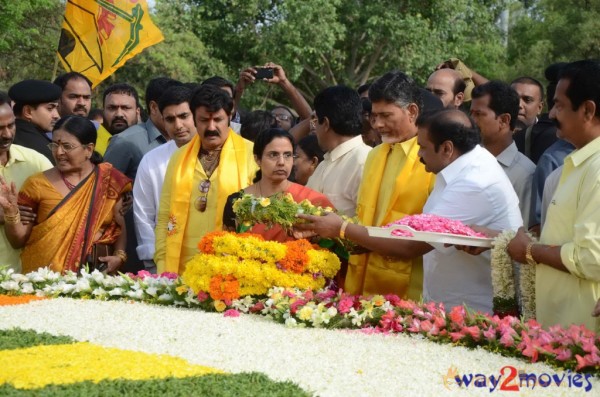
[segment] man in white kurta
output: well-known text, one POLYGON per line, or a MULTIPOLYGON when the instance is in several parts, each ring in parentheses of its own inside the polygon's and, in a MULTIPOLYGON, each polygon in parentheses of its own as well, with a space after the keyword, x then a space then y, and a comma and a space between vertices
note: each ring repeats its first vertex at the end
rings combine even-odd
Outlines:
MULTIPOLYGON (((455 160, 437 174, 435 187, 425 205, 423 212, 433 214, 462 222, 467 225, 478 225, 500 230, 510 229, 517 230, 522 224, 517 197, 509 180, 494 156, 478 145, 474 149, 455 160)), ((424 285, 423 296, 425 301, 443 302, 447 310, 463 304, 473 310, 491 313, 493 295, 491 279, 490 251, 474 256, 458 250, 453 247, 445 247, 441 244, 433 243, 435 249, 424 256, 424 285)))
POLYGON ((167 89, 159 101, 159 109, 163 116, 165 129, 170 138, 169 142, 150 151, 142 159, 138 168, 133 190, 134 200, 133 204, 135 228, 138 244, 136 249, 139 257, 143 262, 146 270, 155 273, 156 267, 153 258, 155 251, 155 231, 162 188, 167 167, 172 155, 180 147, 189 142, 196 132, 192 115, 189 105, 191 90, 181 85, 167 89))

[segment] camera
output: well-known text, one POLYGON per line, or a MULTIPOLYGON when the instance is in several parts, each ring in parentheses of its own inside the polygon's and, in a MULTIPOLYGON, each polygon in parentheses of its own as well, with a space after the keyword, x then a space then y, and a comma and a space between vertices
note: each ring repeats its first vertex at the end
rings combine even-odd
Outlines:
POLYGON ((274 72, 273 68, 259 67, 255 68, 256 71, 255 78, 259 80, 268 79, 272 79, 274 76, 274 72))

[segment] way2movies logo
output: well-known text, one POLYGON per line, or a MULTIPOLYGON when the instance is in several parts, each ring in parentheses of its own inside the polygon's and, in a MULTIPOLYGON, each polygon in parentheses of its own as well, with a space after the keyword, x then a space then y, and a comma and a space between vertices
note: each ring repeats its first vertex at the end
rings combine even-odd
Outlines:
POLYGON ((589 373, 585 374, 575 373, 569 370, 557 373, 528 373, 513 366, 505 366, 501 368, 498 374, 466 373, 461 375, 455 366, 451 366, 448 370, 447 374, 442 376, 443 385, 447 390, 466 389, 489 389, 490 393, 496 391, 513 391, 517 392, 524 390, 545 389, 559 387, 573 389, 582 389, 589 393, 593 387, 590 379, 594 376, 589 373))

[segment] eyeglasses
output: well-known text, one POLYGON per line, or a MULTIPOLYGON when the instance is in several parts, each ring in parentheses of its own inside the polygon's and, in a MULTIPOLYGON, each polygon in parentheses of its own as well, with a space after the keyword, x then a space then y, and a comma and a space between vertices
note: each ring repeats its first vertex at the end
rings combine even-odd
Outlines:
POLYGON ((284 161, 289 161, 289 160, 297 158, 297 155, 295 155, 291 152, 277 153, 279 152, 269 152, 264 155, 267 159, 274 161, 280 160, 278 159, 282 157, 284 161))
POLYGON ((68 143, 58 143, 52 142, 47 145, 47 147, 52 151, 56 151, 60 147, 62 148, 64 152, 69 152, 79 147, 81 147, 84 145, 75 145, 68 143))
POLYGON ((274 117, 276 120, 281 121, 289 121, 293 118, 291 116, 287 115, 275 114, 274 117))
POLYGON ((211 183, 209 179, 203 181, 199 184, 198 188, 202 195, 198 197, 195 201, 194 205, 196 210, 200 212, 204 212, 206 210, 207 206, 207 198, 211 183))

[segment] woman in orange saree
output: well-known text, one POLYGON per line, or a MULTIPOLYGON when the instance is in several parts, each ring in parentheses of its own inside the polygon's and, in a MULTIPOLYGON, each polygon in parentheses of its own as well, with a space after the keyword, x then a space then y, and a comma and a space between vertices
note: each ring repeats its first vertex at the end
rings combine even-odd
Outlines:
POLYGON ((102 163, 102 158, 94 149, 96 138, 96 129, 90 121, 80 116, 67 116, 57 122, 54 129, 52 141, 49 145, 56 161, 56 166, 47 171, 33 175, 24 183, 18 195, 14 186, 0 179, 0 204, 10 221, 5 223, 6 235, 14 248, 23 248, 21 255, 23 273, 34 271, 41 267, 49 266, 54 272, 77 271, 89 261, 95 245, 98 250, 101 244, 111 247, 99 260, 106 265, 106 271, 115 272, 125 261, 125 232, 123 196, 131 190, 131 181, 108 163, 102 163), (19 219, 18 205, 30 206, 37 215, 34 223, 23 224, 19 219))

